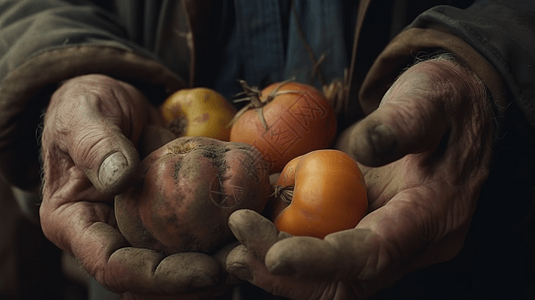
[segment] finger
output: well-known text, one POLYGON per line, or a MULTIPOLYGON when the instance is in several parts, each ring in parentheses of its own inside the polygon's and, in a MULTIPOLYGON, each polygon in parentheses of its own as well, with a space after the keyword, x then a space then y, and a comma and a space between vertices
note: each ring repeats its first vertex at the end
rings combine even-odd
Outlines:
MULTIPOLYGON (((212 255, 213 259, 218 263, 221 270, 226 270, 227 266, 227 259, 230 254, 236 247, 240 246, 239 242, 234 242, 225 246, 212 255)), ((242 283, 240 279, 236 276, 227 272, 223 272, 227 274, 223 274, 222 282, 229 286, 238 285, 242 283)))
MULTIPOLYGON (((329 295, 329 293, 333 294, 337 292, 337 282, 325 281, 305 281, 292 277, 276 275, 271 273, 263 262, 257 259, 255 255, 247 249, 244 245, 240 245, 233 250, 229 255, 227 261, 227 271, 241 279, 245 280, 258 287, 276 296, 283 296, 292 299, 319 299, 323 297, 322 299, 334 299, 334 295, 329 295)), ((346 292, 339 290, 338 292, 346 292)))
POLYGON ((452 101, 453 93, 451 86, 443 81, 441 77, 429 74, 420 68, 413 67, 405 72, 394 84, 385 95, 379 107, 351 129, 349 144, 351 154, 355 156, 359 162, 369 166, 380 166, 396 160, 410 153, 418 153, 433 149, 437 146, 448 129, 449 123, 448 109, 445 105, 445 101, 452 101))
POLYGON ((107 271, 104 281, 109 289, 119 291, 126 291, 144 294, 188 294, 215 287, 221 283, 222 273, 219 264, 211 256, 200 253, 180 253, 168 256, 151 250, 127 247, 116 250, 112 253, 106 266, 107 271))
POLYGON ((233 212, 229 218, 229 227, 239 242, 244 245, 251 253, 261 261, 264 261, 265 254, 273 244, 280 240, 291 236, 287 233, 278 231, 274 224, 266 218, 252 210, 243 209, 233 212))
POLYGON ((226 270, 231 274, 239 278, 239 279, 248 281, 252 282, 255 276, 252 271, 254 271, 258 278, 258 273, 268 273, 267 269, 261 260, 258 260, 252 252, 247 249, 244 245, 239 245, 231 251, 227 257, 226 264, 226 270))
POLYGON ((239 242, 242 244, 233 249, 227 257, 226 262, 226 268, 229 273, 238 277, 244 280, 252 280, 251 270, 258 270, 257 274, 267 274, 268 272, 264 264, 265 255, 271 246, 280 240, 291 235, 283 232, 279 232, 273 223, 256 212, 251 210, 243 209, 234 212, 229 218, 229 227, 239 242))
POLYGON ((327 240, 309 237, 294 237, 282 240, 272 246, 267 253, 265 259, 266 266, 272 274, 289 276, 309 280, 326 280, 333 281, 342 280, 346 281, 351 278, 355 279, 359 276, 358 271, 363 269, 364 265, 368 262, 369 257, 361 254, 368 254, 370 250, 371 241, 374 235, 368 230, 349 230, 338 233, 345 242, 343 249, 327 240))
MULTIPOLYGON (((292 237, 284 232, 279 232, 271 222, 253 211, 241 210, 232 214, 229 220, 230 228, 243 246, 232 251, 227 260, 227 270, 240 276, 257 269, 259 274, 264 274, 264 269, 274 275, 293 276, 297 278, 317 280, 329 278, 332 280, 352 278, 356 278, 359 272, 371 259, 377 259, 376 255, 371 255, 378 238, 368 229, 351 230, 337 233, 333 237, 327 236, 325 240, 312 237, 292 237), (265 262, 264 268, 260 268, 257 262, 265 262), (235 271, 244 268, 248 271, 235 271)), ((248 275, 248 279, 252 280, 252 276, 248 275)))
MULTIPOLYGON (((326 259, 326 249, 330 246, 320 239, 308 237, 292 237, 288 234, 283 232, 279 233, 270 221, 251 211, 244 210, 235 212, 230 219, 231 228, 242 245, 234 248, 227 258, 227 272, 249 282, 275 295, 281 295, 294 299, 318 299, 322 297, 328 299, 335 294, 341 295, 347 293, 346 289, 322 272, 328 268, 329 263, 335 260, 336 255, 331 251, 326 259), (274 248, 284 248, 290 251, 290 255, 283 255, 279 258, 269 259, 274 248), (300 264, 291 264, 294 262, 291 258, 297 258, 302 264, 308 266, 298 270, 288 269, 300 264), (297 249, 287 249, 291 247, 297 246, 297 249), (305 273, 313 270, 313 274, 305 273), (277 247, 280 243, 283 247, 277 247), (284 260, 289 256, 290 260, 284 260), (305 261, 311 258, 315 260, 305 261), (319 263, 322 267, 317 267, 319 263)), ((276 249, 274 253, 280 253, 276 249)))
MULTIPOLYGON (((458 250, 463 232, 454 228, 441 228, 439 224, 441 220, 448 217, 440 214, 449 203, 433 203, 432 191, 425 187, 420 190, 400 193, 385 206, 367 215, 355 229, 338 232, 326 236, 323 240, 309 237, 292 237, 280 240, 269 246, 277 237, 272 228, 264 236, 257 234, 267 229, 260 230, 262 222, 255 222, 254 218, 242 218, 248 222, 234 227, 241 226, 240 239, 244 246, 241 252, 233 253, 227 261, 227 270, 255 283, 268 281, 273 283, 276 275, 309 280, 345 281, 350 280, 374 280, 386 272, 392 272, 383 278, 385 285, 397 279, 414 267, 403 264, 404 268, 395 269, 399 262, 415 261, 411 257, 441 237, 440 230, 448 231, 448 247, 444 247, 427 255, 422 255, 419 262, 420 266, 439 261, 450 259, 458 250), (266 272, 257 264, 264 261, 266 272)), ((444 197, 454 197, 444 190, 444 197)), ((455 225, 462 229, 462 225, 455 225)))
POLYGON ((374 280, 379 279, 383 281, 382 287, 392 283, 414 269, 451 259, 457 254, 462 245, 468 223, 473 210, 464 201, 462 193, 458 194, 448 183, 440 182, 405 190, 394 196, 385 206, 373 211, 360 221, 355 230, 334 233, 325 237, 325 241, 337 249, 339 255, 348 261, 359 262, 350 269, 345 269, 347 273, 341 275, 362 280, 374 280), (359 231, 363 232, 368 231, 368 236, 360 242, 356 236, 359 231), (441 201, 447 198, 451 201, 441 201), (434 247, 440 243, 440 248, 434 247))
POLYGON ((247 255, 253 255, 259 262, 264 262, 269 272, 276 275, 293 275, 315 279, 332 277, 335 272, 345 265, 343 258, 339 257, 336 249, 321 239, 310 237, 292 237, 284 232, 279 232, 273 223, 256 212, 249 210, 240 210, 233 213, 229 219, 229 225, 238 240, 247 251, 242 250, 235 253, 233 259, 246 264, 252 263, 247 255), (243 256, 238 258, 238 254, 243 256))
POLYGON ((73 132, 69 152, 76 166, 83 170, 93 185, 101 192, 108 195, 113 195, 123 190, 130 182, 138 169, 140 163, 140 159, 136 149, 130 140, 122 132, 118 127, 102 119, 97 118, 98 121, 92 124, 88 124, 87 129, 92 134, 86 134, 85 131, 73 132))
MULTIPOLYGON (((130 248, 121 233, 107 223, 97 222, 86 225, 105 213, 98 206, 88 203, 93 211, 97 211, 97 215, 90 218, 88 213, 81 210, 68 208, 59 213, 69 214, 71 218, 63 219, 62 225, 69 227, 61 233, 68 242, 67 250, 80 260, 87 272, 106 288, 114 292, 121 293, 125 292, 143 294, 185 294, 197 292, 204 289, 215 289, 211 292, 216 292, 218 287, 222 284, 222 269, 218 262, 208 255, 200 253, 181 253, 169 256, 147 249, 130 248)), ((43 221, 48 222, 48 218, 43 221)))
POLYGON ((97 189, 106 194, 115 194, 123 188, 135 172, 139 164, 139 158, 135 147, 141 134, 149 119, 154 113, 143 94, 132 86, 102 75, 88 75, 71 79, 64 84, 52 95, 45 118, 45 126, 43 134, 43 151, 60 151, 71 160, 66 164, 73 163, 85 173, 97 189))
POLYGON ((56 209, 52 201, 45 201, 41 207, 41 220, 44 233, 48 237, 63 249, 78 259, 83 265, 87 272, 106 288, 117 293, 156 295, 173 294, 213 294, 220 293, 224 288, 223 268, 219 262, 208 255, 200 253, 180 253, 175 255, 167 256, 153 250, 132 248, 116 228, 114 223, 113 208, 107 204, 91 202, 81 202, 70 205, 65 205, 60 209, 56 209))

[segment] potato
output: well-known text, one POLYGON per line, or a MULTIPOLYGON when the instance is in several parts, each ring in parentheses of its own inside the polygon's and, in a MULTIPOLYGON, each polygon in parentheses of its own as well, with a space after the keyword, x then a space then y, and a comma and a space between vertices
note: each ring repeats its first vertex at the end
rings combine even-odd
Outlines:
POLYGON ((141 163, 140 177, 130 189, 115 197, 115 212, 118 228, 132 246, 152 249, 168 254, 193 251, 207 253, 211 253, 234 239, 228 225, 228 218, 233 211, 246 208, 254 210, 258 212, 262 211, 269 197, 270 192, 269 173, 267 167, 260 154, 254 147, 243 143, 227 142, 201 137, 182 137, 172 141, 148 155, 141 163))

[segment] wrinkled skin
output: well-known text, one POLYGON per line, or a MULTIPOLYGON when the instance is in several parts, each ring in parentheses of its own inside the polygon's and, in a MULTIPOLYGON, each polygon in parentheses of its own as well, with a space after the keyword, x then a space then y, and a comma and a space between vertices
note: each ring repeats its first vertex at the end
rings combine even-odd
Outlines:
POLYGON ((360 163, 368 186, 369 214, 353 229, 331 234, 322 239, 307 237, 291 237, 283 231, 279 233, 270 221, 251 211, 244 210, 235 212, 230 219, 231 228, 242 244, 230 253, 227 260, 227 271, 274 294, 302 300, 358 299, 367 297, 388 286, 410 271, 453 258, 461 249, 474 212, 481 186, 488 176, 494 127, 491 108, 483 88, 473 75, 449 61, 427 61, 415 65, 402 74, 384 96, 378 109, 350 128, 341 136, 337 147, 350 154, 360 163))
POLYGON ((131 247, 118 230, 113 209, 114 195, 124 191, 137 175, 140 163, 138 150, 147 153, 170 141, 175 136, 166 131, 157 129, 161 124, 156 111, 139 91, 130 85, 102 75, 86 75, 66 81, 52 96, 46 114, 42 139, 44 170, 43 201, 40 210, 41 223, 44 234, 59 247, 78 259, 90 275, 105 287, 121 295, 122 299, 177 299, 204 299, 225 289, 224 283, 225 273, 220 262, 224 260, 228 249, 224 248, 213 256, 201 253, 188 252, 167 256, 152 250, 131 247), (136 147, 146 131, 153 148, 140 150, 136 147))

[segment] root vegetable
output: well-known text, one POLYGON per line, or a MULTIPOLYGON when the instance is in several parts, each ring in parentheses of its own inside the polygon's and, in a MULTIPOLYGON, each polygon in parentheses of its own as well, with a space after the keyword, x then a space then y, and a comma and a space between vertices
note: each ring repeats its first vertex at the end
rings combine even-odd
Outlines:
POLYGON ((152 249, 168 254, 190 251, 211 253, 232 240, 233 236, 228 227, 228 216, 237 209, 247 208, 260 212, 264 208, 270 193, 269 175, 265 163, 256 149, 248 144, 225 142, 214 139, 199 137, 182 137, 174 140, 153 152, 142 161, 140 176, 136 184, 124 193, 115 197, 115 212, 118 226, 120 231, 132 246, 152 249))

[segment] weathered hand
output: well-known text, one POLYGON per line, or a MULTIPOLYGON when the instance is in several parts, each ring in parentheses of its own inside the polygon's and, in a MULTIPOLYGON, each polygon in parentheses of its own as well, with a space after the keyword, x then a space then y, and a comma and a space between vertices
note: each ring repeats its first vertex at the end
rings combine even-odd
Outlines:
POLYGON ((168 131, 155 129, 160 122, 156 110, 137 89, 130 85, 102 75, 90 75, 74 78, 64 83, 53 95, 46 113, 42 142, 44 170, 43 201, 40 211, 42 227, 46 236, 59 247, 78 258, 91 276, 105 287, 119 294, 125 299, 143 299, 150 295, 158 299, 173 295, 180 295, 187 299, 196 299, 208 297, 222 288, 218 283, 224 273, 221 264, 211 256, 200 253, 184 253, 168 256, 146 249, 131 248, 117 228, 113 207, 114 195, 125 190, 137 173, 140 161, 138 143, 146 131, 151 128, 150 137, 153 148, 157 148, 174 138, 168 131))
POLYGON ((390 285, 408 272, 452 258, 460 251, 472 217, 482 184, 487 178, 493 140, 493 127, 492 112, 482 85, 470 72, 447 60, 434 60, 419 63, 404 72, 384 96, 378 109, 350 128, 341 137, 338 146, 360 162, 368 186, 369 214, 353 229, 330 234, 322 240, 308 237, 292 237, 278 232, 271 222, 250 211, 237 211, 231 216, 230 223, 233 231, 242 244, 232 251, 227 260, 228 271, 274 294, 296 299, 348 299, 365 298, 390 285))

